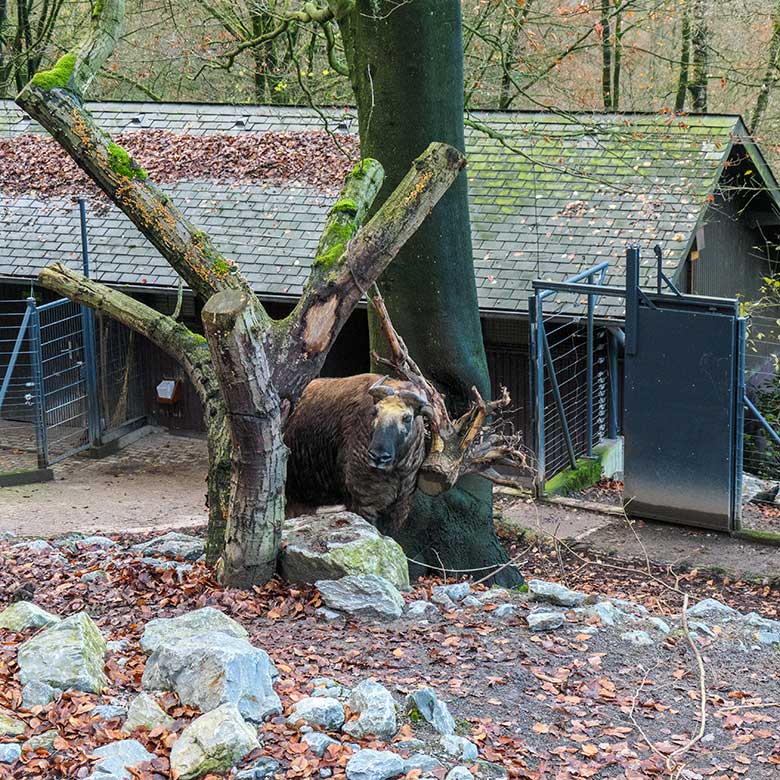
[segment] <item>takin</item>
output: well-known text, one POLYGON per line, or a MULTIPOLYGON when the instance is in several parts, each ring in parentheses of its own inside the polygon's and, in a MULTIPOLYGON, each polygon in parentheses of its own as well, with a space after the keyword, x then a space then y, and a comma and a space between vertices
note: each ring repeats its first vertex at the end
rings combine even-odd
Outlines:
POLYGON ((308 385, 287 424, 284 437, 289 450, 287 485, 287 515, 291 516, 314 506, 342 504, 377 527, 390 529, 402 526, 408 515, 419 469, 426 455, 424 418, 432 413, 426 395, 414 384, 373 374, 363 374, 344 378, 315 379, 308 385))

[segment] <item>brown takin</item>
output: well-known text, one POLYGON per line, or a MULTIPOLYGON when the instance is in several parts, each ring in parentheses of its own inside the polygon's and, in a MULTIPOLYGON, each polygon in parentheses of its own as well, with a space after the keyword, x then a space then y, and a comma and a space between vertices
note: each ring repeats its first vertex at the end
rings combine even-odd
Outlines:
POLYGON ((385 528, 401 527, 408 515, 419 469, 426 455, 424 417, 431 412, 425 394, 414 384, 373 374, 363 374, 344 378, 314 380, 307 387, 286 426, 285 441, 290 450, 287 480, 288 515, 307 507, 334 504, 343 504, 375 525, 385 528))

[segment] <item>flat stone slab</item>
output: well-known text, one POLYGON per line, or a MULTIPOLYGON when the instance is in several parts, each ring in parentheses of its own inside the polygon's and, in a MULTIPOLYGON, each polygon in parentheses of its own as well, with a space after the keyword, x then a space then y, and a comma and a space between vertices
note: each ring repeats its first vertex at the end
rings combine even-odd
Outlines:
POLYGON ((164 556, 174 558, 182 558, 189 561, 195 561, 205 553, 205 541, 198 537, 178 532, 169 532, 159 537, 134 545, 130 549, 134 552, 147 556, 164 556))

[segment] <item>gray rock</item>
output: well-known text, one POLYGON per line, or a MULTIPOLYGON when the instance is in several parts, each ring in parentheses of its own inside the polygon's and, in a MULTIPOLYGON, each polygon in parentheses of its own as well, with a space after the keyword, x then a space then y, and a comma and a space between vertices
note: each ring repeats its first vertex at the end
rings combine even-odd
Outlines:
POLYGON ((597 617, 603 626, 615 626, 628 619, 628 615, 619 608, 611 601, 601 601, 601 602, 576 609, 575 614, 586 618, 597 617))
POLYGON ((19 543, 12 545, 11 549, 18 549, 21 551, 27 551, 39 554, 50 554, 55 552, 55 548, 43 539, 36 539, 31 541, 19 543))
POLYGON ((453 768, 446 776, 445 780, 473 780, 473 774, 465 767, 459 766, 453 768))
POLYGON ((407 605, 405 616, 414 618, 421 617, 426 617, 438 614, 438 608, 431 602, 423 600, 414 600, 407 605))
POLYGON ((405 555, 399 544, 391 538, 381 535, 378 530, 359 515, 349 512, 337 512, 296 517, 284 521, 282 536, 282 548, 279 560, 280 573, 287 581, 295 583, 310 583, 319 580, 335 580, 352 575, 379 575, 399 589, 407 589, 409 585, 408 567, 405 555))
POLYGON ((91 715, 98 716, 105 720, 112 720, 116 718, 124 718, 127 714, 127 707, 115 704, 101 704, 93 708, 90 712, 91 715))
POLYGON ((24 742, 21 747, 23 752, 34 752, 42 749, 48 753, 54 752, 54 741, 59 737, 59 732, 55 729, 50 729, 42 733, 31 737, 24 742))
POLYGON ((450 734, 441 737, 441 744, 443 749, 448 755, 457 756, 459 760, 468 761, 475 760, 478 755, 478 750, 475 744, 466 738, 450 734))
POLYGON ((93 776, 110 775, 125 779, 131 777, 130 768, 134 768, 143 763, 154 759, 155 755, 147 751, 141 743, 133 739, 128 739, 110 743, 92 751, 92 754, 100 759, 93 767, 93 776))
POLYGON ((387 780, 405 774, 405 763, 402 757, 390 751, 381 751, 366 749, 362 749, 350 758, 346 766, 346 772, 347 780, 387 780))
POLYGON ((558 611, 552 611, 544 607, 540 607, 528 613, 526 617, 530 631, 545 631, 554 630, 564 625, 565 617, 563 613, 558 611))
POLYGON ((431 600, 447 611, 451 611, 457 609, 457 604, 444 593, 435 593, 431 595, 431 600))
POLYGON ((655 629, 666 635, 670 633, 671 629, 668 623, 661 618, 655 616, 651 616, 646 619, 646 623, 651 627, 655 629))
POLYGON ((394 585, 383 578, 375 575, 346 576, 338 580, 320 580, 315 583, 326 605, 332 609, 339 610, 355 616, 385 620, 399 618, 403 612, 404 602, 402 596, 394 585))
POLYGON ((281 713, 281 703, 272 686, 276 671, 268 654, 245 640, 218 631, 208 634, 188 636, 170 641, 166 638, 158 644, 147 662, 142 679, 142 685, 145 690, 173 690, 178 694, 182 703, 194 705, 206 713, 228 702, 236 705, 244 718, 260 723, 268 716, 281 713))
POLYGON ((648 610, 643 606, 637 603, 624 599, 612 598, 608 600, 610 602, 624 612, 637 617, 644 617, 649 614, 648 610))
POLYGON ((46 611, 29 601, 20 601, 11 604, 0 613, 0 627, 17 632, 21 632, 28 629, 45 627, 60 622, 60 617, 46 611))
POLYGON ((465 607, 472 608, 479 608, 482 606, 482 602, 476 596, 469 594, 462 600, 461 605, 465 607))
POLYGON ((160 618, 149 621, 146 626, 141 641, 141 648, 148 653, 152 653, 162 641, 170 643, 176 640, 197 635, 207 635, 217 632, 241 639, 248 639, 248 633, 239 623, 218 610, 211 607, 206 607, 171 618, 160 618))
POLYGON ((575 607, 583 605, 587 597, 585 593, 574 591, 558 583, 544 581, 536 579, 528 580, 528 588, 529 596, 534 600, 565 607, 575 607))
POLYGON ((446 704, 436 696, 435 692, 431 688, 425 687, 412 692, 407 696, 405 704, 407 712, 417 711, 439 734, 446 735, 453 734, 455 730, 454 720, 446 704))
POLYGON ((336 681, 330 678, 322 677, 320 678, 315 678, 312 682, 313 695, 318 696, 324 696, 346 700, 350 694, 350 690, 346 687, 341 685, 336 681))
POLYGON ((170 730, 174 723, 174 719, 167 714, 153 697, 147 693, 141 693, 130 702, 127 711, 127 718, 122 727, 123 731, 129 733, 138 728, 151 729, 158 725, 170 730))
POLYGON ((88 572, 81 575, 79 579, 84 582, 88 582, 89 583, 94 582, 103 581, 108 579, 108 575, 106 571, 100 569, 88 572))
POLYGON ((744 621, 751 633, 752 637, 762 645, 771 645, 780 644, 780 621, 764 618, 756 613, 752 612, 745 615, 744 621))
POLYGON ((80 548, 93 546, 105 549, 119 547, 118 543, 104 536, 94 535, 82 538, 76 541, 76 547, 80 548))
POLYGON ((492 617, 500 619, 506 619, 516 615, 518 612, 518 607, 512 604, 500 604, 490 613, 492 617))
POLYGON ((351 721, 342 728, 344 732, 355 738, 361 738, 371 734, 385 740, 390 740, 397 733, 396 707, 392 696, 388 690, 380 684, 366 679, 353 689, 348 700, 348 706, 351 712, 356 712, 360 714, 356 721, 351 721))
POLYGON ((318 607, 315 611, 316 616, 323 620, 330 622, 344 621, 345 617, 343 613, 328 609, 323 607, 318 607))
POLYGON ((106 648, 105 640, 97 627, 87 613, 82 611, 57 623, 20 645, 18 650, 19 678, 23 685, 33 682, 41 682, 63 689, 73 689, 96 693, 109 683, 104 671, 106 648))
POLYGON ((302 741, 306 743, 315 755, 322 757, 330 744, 340 744, 338 741, 321 732, 313 731, 302 736, 302 741))
POLYGON ((269 780, 274 777, 280 766, 278 761, 269 757, 260 757, 252 766, 237 773, 234 780, 269 780))
POLYGON ((716 633, 704 622, 699 620, 688 620, 688 627, 691 632, 704 634, 710 637, 715 637, 716 633))
POLYGON ((125 651, 129 646, 129 640, 125 638, 125 639, 114 640, 110 640, 106 643, 108 651, 114 653, 119 653, 125 651))
POLYGON ((708 598, 699 602, 692 607, 688 608, 687 615, 689 619, 705 619, 715 622, 725 622, 742 617, 738 611, 715 599, 708 598))
POLYGON ((171 570, 175 571, 178 581, 183 582, 186 576, 193 568, 193 564, 159 558, 149 557, 142 557, 139 562, 143 563, 157 570, 171 570))
POLYGON ((632 630, 621 634, 621 639, 630 643, 635 646, 640 647, 652 646, 656 643, 647 632, 643 630, 632 630))
POLYGON ((183 730, 171 749, 170 760, 171 774, 179 780, 194 780, 210 772, 219 773, 226 772, 250 752, 259 747, 255 728, 245 722, 236 706, 230 703, 226 703, 196 719, 183 730))
POLYGON ((337 730, 344 724, 345 718, 344 707, 338 699, 322 696, 315 696, 302 699, 295 703, 292 712, 287 718, 287 724, 294 725, 301 720, 308 724, 318 725, 328 730, 337 730))
POLYGON ((333 773, 332 769, 327 767, 319 768, 319 778, 330 778, 333 773))
POLYGON ((471 585, 467 582, 462 582, 447 585, 435 586, 432 590, 432 600, 437 602, 437 597, 444 596, 456 603, 461 601, 471 593, 471 585))
POLYGON ((492 588, 477 595, 477 598, 484 604, 504 602, 510 599, 510 592, 503 588, 492 588))
POLYGON ((174 558, 180 558, 190 561, 197 561, 205 552, 205 543, 201 538, 178 532, 169 532, 164 535, 142 543, 131 546, 131 551, 147 556, 164 556, 174 558))
POLYGON ((4 743, 0 745, 0 763, 5 764, 9 764, 13 763, 19 759, 21 755, 21 746, 16 743, 4 743))
POLYGON ((405 770, 407 773, 412 770, 418 769, 425 773, 429 773, 444 766, 439 760, 434 757, 424 753, 419 752, 410 756, 405 762, 405 770))
POLYGON ((24 733, 27 729, 27 725, 22 721, 8 713, 0 710, 0 736, 18 736, 24 733))
POLYGON ((22 691, 22 708, 29 709, 39 706, 44 706, 58 699, 63 690, 40 681, 32 681, 23 686, 22 691))
POLYGON ((394 743, 394 747, 401 750, 419 751, 426 746, 426 743, 420 739, 413 738, 411 739, 399 741, 394 743))

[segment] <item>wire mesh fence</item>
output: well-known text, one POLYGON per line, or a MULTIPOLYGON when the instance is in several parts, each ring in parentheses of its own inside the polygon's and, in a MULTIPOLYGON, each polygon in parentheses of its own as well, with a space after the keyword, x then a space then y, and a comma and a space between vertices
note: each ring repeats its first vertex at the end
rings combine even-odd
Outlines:
POLYGON ((20 298, 0 301, 0 472, 10 472, 32 470, 38 466, 38 447, 36 420, 38 404, 38 391, 32 369, 37 349, 31 326, 35 302, 20 298))
MULTIPOLYGON (((751 315, 748 321, 747 342, 745 353, 745 389, 747 398, 774 431, 780 432, 780 317, 767 314, 751 315)), ((745 413, 743 464, 744 471, 766 480, 780 480, 780 442, 770 432, 755 413, 749 407, 745 413)))

